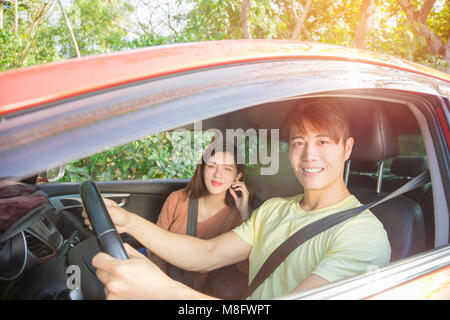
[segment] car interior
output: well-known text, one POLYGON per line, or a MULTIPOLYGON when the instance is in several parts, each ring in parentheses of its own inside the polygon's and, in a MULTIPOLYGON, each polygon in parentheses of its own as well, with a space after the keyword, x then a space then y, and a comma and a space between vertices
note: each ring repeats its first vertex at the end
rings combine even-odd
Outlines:
MULTIPOLYGON (((65 285, 67 276, 64 266, 77 265, 81 267, 83 299, 104 299, 103 287, 96 277, 91 258, 100 251, 96 240, 83 223, 81 216, 82 209, 79 194, 79 183, 41 183, 36 186, 49 200, 40 220, 32 221, 24 233, 29 258, 19 277, 4 277, 0 281, 0 298, 40 299, 73 298, 65 285)), ((387 99, 370 97, 336 96, 336 100, 343 106, 350 122, 351 135, 356 140, 351 157, 346 166, 344 178, 350 191, 364 204, 377 200, 401 186, 428 168, 426 148, 418 121, 408 105, 387 99), (408 147, 404 145, 409 141, 408 137, 415 137, 417 144, 408 147)), ((435 227, 433 195, 432 185, 428 184, 370 209, 384 225, 392 248, 391 263, 433 248, 435 227)), ((155 223, 166 197, 172 192, 185 187, 189 179, 173 179, 126 181, 100 181, 96 183, 104 197, 113 199, 128 209, 155 223)), ((279 129, 282 119, 289 109, 304 99, 315 99, 315 97, 298 97, 254 106, 202 120, 203 129, 217 128, 223 132, 228 128, 254 129, 279 129)), ((247 174, 246 181, 250 194, 250 206, 254 210, 270 197, 287 197, 301 193, 302 189, 290 167, 286 144, 282 141, 280 147, 279 171, 274 175, 247 174)), ((246 273, 234 274, 227 268, 210 275, 207 286, 207 292, 218 297, 229 299, 241 298, 248 281, 246 273)), ((23 250, 20 234, 0 244, 0 276, 9 270, 11 275, 17 274, 21 264, 9 262, 8 257, 18 255, 14 252, 23 250)), ((142 249, 142 245, 126 233, 121 239, 138 249, 142 249)), ((22 181, 33 186, 35 176, 22 181)), ((193 123, 182 128, 192 130, 193 123)))

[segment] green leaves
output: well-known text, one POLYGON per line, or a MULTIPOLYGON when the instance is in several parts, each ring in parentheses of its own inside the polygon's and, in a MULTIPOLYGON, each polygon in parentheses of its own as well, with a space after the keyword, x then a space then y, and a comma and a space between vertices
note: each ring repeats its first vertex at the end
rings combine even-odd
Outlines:
MULTIPOLYGON (((160 133, 117 147, 108 150, 81 160, 70 163, 66 166, 67 172, 62 182, 75 182, 89 180, 101 181, 110 180, 162 179, 173 178, 190 178, 194 173, 196 166, 195 164, 180 163, 172 160, 175 151, 174 142, 177 138, 172 138, 173 133, 160 133)), ((203 144, 203 149, 208 145, 209 141, 205 140, 203 144)))
MULTIPOLYGON (((243 35, 241 20, 242 0, 177 0, 170 4, 164 0, 142 0, 136 1, 114 0, 68 0, 63 2, 68 17, 71 22, 82 56, 117 51, 132 48, 146 47, 180 42, 229 39, 241 39, 243 35), (139 13, 145 12, 142 19, 137 19, 139 13)), ((76 56, 59 7, 49 0, 20 0, 18 10, 18 33, 15 34, 15 11, 12 1, 2 2, 3 24, 0 28, 0 70, 5 70, 53 61, 67 59, 76 56)), ((429 45, 418 33, 417 22, 409 21, 397 0, 377 1, 374 25, 366 41, 366 49, 398 56, 443 70, 448 67, 443 56, 429 54, 429 45)), ((361 1, 339 0, 314 0, 308 11, 302 29, 295 39, 328 43, 352 47, 360 17, 361 1)), ((255 1, 251 0, 248 15, 251 36, 255 39, 290 39, 296 26, 296 19, 304 12, 307 1, 263 0, 255 1)), ((449 1, 437 0, 427 18, 428 28, 446 44, 450 30, 450 8, 449 1)), ((423 6, 423 0, 413 0, 416 10, 423 6)))

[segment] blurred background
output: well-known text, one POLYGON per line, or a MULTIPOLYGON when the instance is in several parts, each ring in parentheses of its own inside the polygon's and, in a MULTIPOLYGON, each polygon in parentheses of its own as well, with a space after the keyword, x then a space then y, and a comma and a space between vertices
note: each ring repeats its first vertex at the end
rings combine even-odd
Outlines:
POLYGON ((250 38, 257 39, 291 39, 327 43, 359 48, 401 57, 450 73, 450 45, 449 40, 450 18, 450 0, 235 0, 36 0, 0 0, 0 71, 67 59, 76 57, 172 43, 212 40, 250 38))

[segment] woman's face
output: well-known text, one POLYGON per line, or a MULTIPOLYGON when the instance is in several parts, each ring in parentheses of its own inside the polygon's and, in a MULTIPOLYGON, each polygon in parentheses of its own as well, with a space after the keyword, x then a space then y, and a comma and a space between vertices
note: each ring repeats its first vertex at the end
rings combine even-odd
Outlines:
POLYGON ((218 152, 211 156, 206 162, 204 169, 204 181, 207 188, 210 194, 220 194, 225 192, 229 189, 231 185, 235 180, 240 178, 241 173, 237 174, 237 168, 235 164, 234 158, 232 154, 225 152, 218 152))

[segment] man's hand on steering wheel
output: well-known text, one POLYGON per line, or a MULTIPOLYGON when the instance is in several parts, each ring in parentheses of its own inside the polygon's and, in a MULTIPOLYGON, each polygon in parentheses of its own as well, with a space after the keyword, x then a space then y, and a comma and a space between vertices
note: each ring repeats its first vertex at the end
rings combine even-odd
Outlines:
POLYGON ((98 278, 105 286, 106 299, 174 299, 178 298, 185 299, 202 299, 211 298, 188 287, 170 278, 146 257, 127 244, 123 245, 116 229, 120 232, 124 232, 128 223, 132 220, 132 213, 128 212, 109 200, 104 201, 95 183, 87 180, 80 185, 80 195, 86 211, 83 215, 88 225, 92 226, 101 250, 92 260, 92 264, 97 269, 96 274, 98 278))
MULTIPOLYGON (((128 223, 131 219, 132 213, 122 208, 114 201, 109 199, 103 198, 103 200, 110 216, 112 221, 118 232, 118 233, 122 233, 126 232, 125 228, 128 223)), ((86 212, 83 207, 82 215, 85 224, 92 230, 92 227, 86 212)))
MULTIPOLYGON (((104 252, 116 258, 126 260, 128 258, 121 239, 113 221, 109 213, 106 205, 96 184, 92 181, 86 181, 80 184, 80 196, 90 224, 96 236, 99 245, 102 252, 104 252)), ((126 212, 127 211, 116 210, 114 205, 111 210, 116 217, 116 223, 124 232, 123 228, 128 222, 128 216, 122 212, 126 212), (121 212, 118 214, 115 212, 121 212)))
POLYGON ((170 278, 146 257, 127 244, 123 244, 129 257, 128 261, 116 259, 105 253, 99 253, 92 260, 93 266, 97 268, 96 274, 99 280, 104 284, 106 297, 107 300, 150 299, 173 299, 175 289, 181 285, 170 278))

